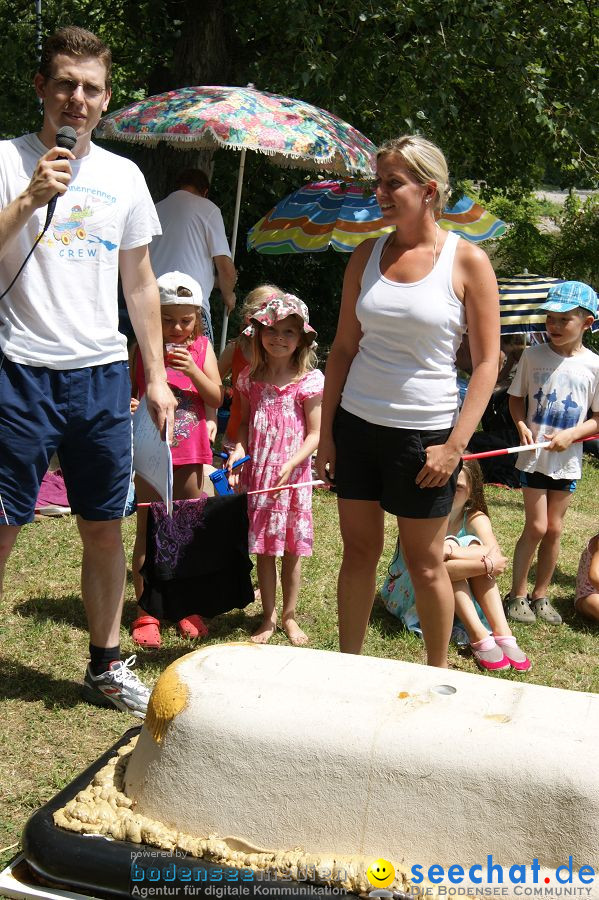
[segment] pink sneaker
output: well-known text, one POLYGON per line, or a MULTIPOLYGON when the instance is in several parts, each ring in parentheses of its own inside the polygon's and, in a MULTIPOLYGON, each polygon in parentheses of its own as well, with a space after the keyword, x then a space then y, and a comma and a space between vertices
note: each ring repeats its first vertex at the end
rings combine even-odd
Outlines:
POLYGON ((492 671, 504 670, 510 668, 510 661, 496 642, 492 636, 489 637, 470 645, 475 659, 477 663, 482 669, 492 671))
POLYGON ((520 672, 526 672, 530 670, 532 666, 531 662, 523 651, 518 647, 516 638, 512 636, 495 636, 495 642, 503 652, 514 670, 520 672))

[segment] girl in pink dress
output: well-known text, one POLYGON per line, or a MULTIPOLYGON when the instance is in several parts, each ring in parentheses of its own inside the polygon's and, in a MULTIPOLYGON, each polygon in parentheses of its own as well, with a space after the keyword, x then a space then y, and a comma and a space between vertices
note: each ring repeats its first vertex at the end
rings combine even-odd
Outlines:
MULTIPOLYGON (((318 445, 320 424, 320 408, 324 377, 315 367, 314 339, 317 332, 309 325, 308 308, 296 297, 277 289, 267 298, 258 311, 252 314, 245 333, 252 337, 252 363, 241 372, 236 385, 240 396, 241 416, 236 445, 228 460, 229 471, 236 460, 249 453, 252 461, 243 468, 242 484, 249 491, 311 481, 311 457, 318 445)), ((312 490, 309 484, 304 488, 248 496, 249 550, 257 555, 257 573, 263 608, 263 620, 251 639, 258 643, 266 643, 274 632, 277 624, 276 601, 277 572, 276 557, 282 556, 281 581, 283 597, 282 626, 292 644, 304 645, 309 639, 294 620, 301 578, 301 557, 311 555, 313 534, 311 505, 312 490)), ((237 482, 237 476, 230 474, 231 483, 237 482)))
MULTIPOLYGON (((158 278, 167 381, 177 400, 171 444, 173 467, 173 497, 177 500, 196 498, 202 494, 204 464, 212 464, 212 452, 207 429, 205 406, 218 407, 222 401, 222 385, 213 348, 208 338, 201 334, 202 289, 194 279, 180 272, 169 272, 158 278)), ((132 563, 134 585, 137 601, 141 597, 144 585, 140 571, 145 559, 147 520, 147 509, 138 509, 136 534, 132 563)), ((159 620, 147 614, 138 605, 136 618, 132 626, 132 639, 141 646, 156 648, 160 646, 159 620)), ((177 622, 177 629, 182 636, 192 638, 206 636, 207 628, 199 615, 191 615, 177 622)), ((132 357, 132 383, 134 398, 141 398, 145 392, 145 375, 139 350, 135 347, 132 357)), ((137 501, 159 500, 158 494, 140 477, 136 475, 135 482, 137 501)), ((132 399, 132 410, 138 403, 132 399)))

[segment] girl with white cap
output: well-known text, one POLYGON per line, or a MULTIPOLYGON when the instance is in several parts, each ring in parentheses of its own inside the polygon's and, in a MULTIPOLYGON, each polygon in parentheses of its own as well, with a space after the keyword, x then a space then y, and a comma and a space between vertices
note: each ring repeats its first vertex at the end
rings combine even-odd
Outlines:
MULTIPOLYGON (((213 462, 206 420, 205 406, 219 407, 222 401, 222 385, 213 348, 208 338, 202 334, 202 291, 200 285, 188 275, 178 272, 170 272, 158 277, 167 381, 177 400, 171 446, 173 465, 173 499, 191 499, 201 496, 203 485, 203 466, 213 462)), ((147 519, 147 509, 137 509, 137 527, 132 564, 134 585, 137 599, 141 597, 144 586, 140 571, 145 559, 147 519)), ((158 648, 161 642, 158 619, 147 614, 138 605, 138 614, 132 626, 133 642, 145 647, 158 648)), ((182 636, 191 638, 204 637, 208 632, 200 615, 191 615, 177 622, 177 629, 182 636)), ((132 381, 134 395, 141 399, 145 391, 145 376, 139 351, 136 347, 132 355, 132 381)), ((135 478, 137 501, 148 501, 160 499, 155 491, 140 476, 135 478)))

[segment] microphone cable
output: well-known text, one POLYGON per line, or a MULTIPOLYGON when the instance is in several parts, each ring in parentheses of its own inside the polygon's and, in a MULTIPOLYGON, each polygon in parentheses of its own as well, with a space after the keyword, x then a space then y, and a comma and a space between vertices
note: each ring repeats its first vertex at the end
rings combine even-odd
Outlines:
MULTIPOLYGON (((42 230, 9 285, 0 295, 0 301, 10 291, 42 238, 46 232, 52 219, 59 194, 58 193, 51 198, 48 204, 46 220, 42 230)), ((77 138, 75 130, 69 126, 65 126, 57 131, 56 140, 56 146, 66 149, 72 150, 75 145, 77 138)))

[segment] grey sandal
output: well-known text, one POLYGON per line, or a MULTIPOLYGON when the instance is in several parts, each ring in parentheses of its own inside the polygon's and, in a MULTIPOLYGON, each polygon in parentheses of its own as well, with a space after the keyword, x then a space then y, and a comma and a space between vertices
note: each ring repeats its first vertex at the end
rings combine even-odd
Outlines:
POLYGON ((519 596, 513 597, 508 593, 504 599, 506 614, 512 620, 526 624, 530 624, 536 622, 536 615, 530 605, 527 597, 519 596))
POLYGON ((552 605, 546 596, 532 601, 531 606, 532 609, 537 618, 549 624, 557 625, 562 624, 562 617, 552 605))

